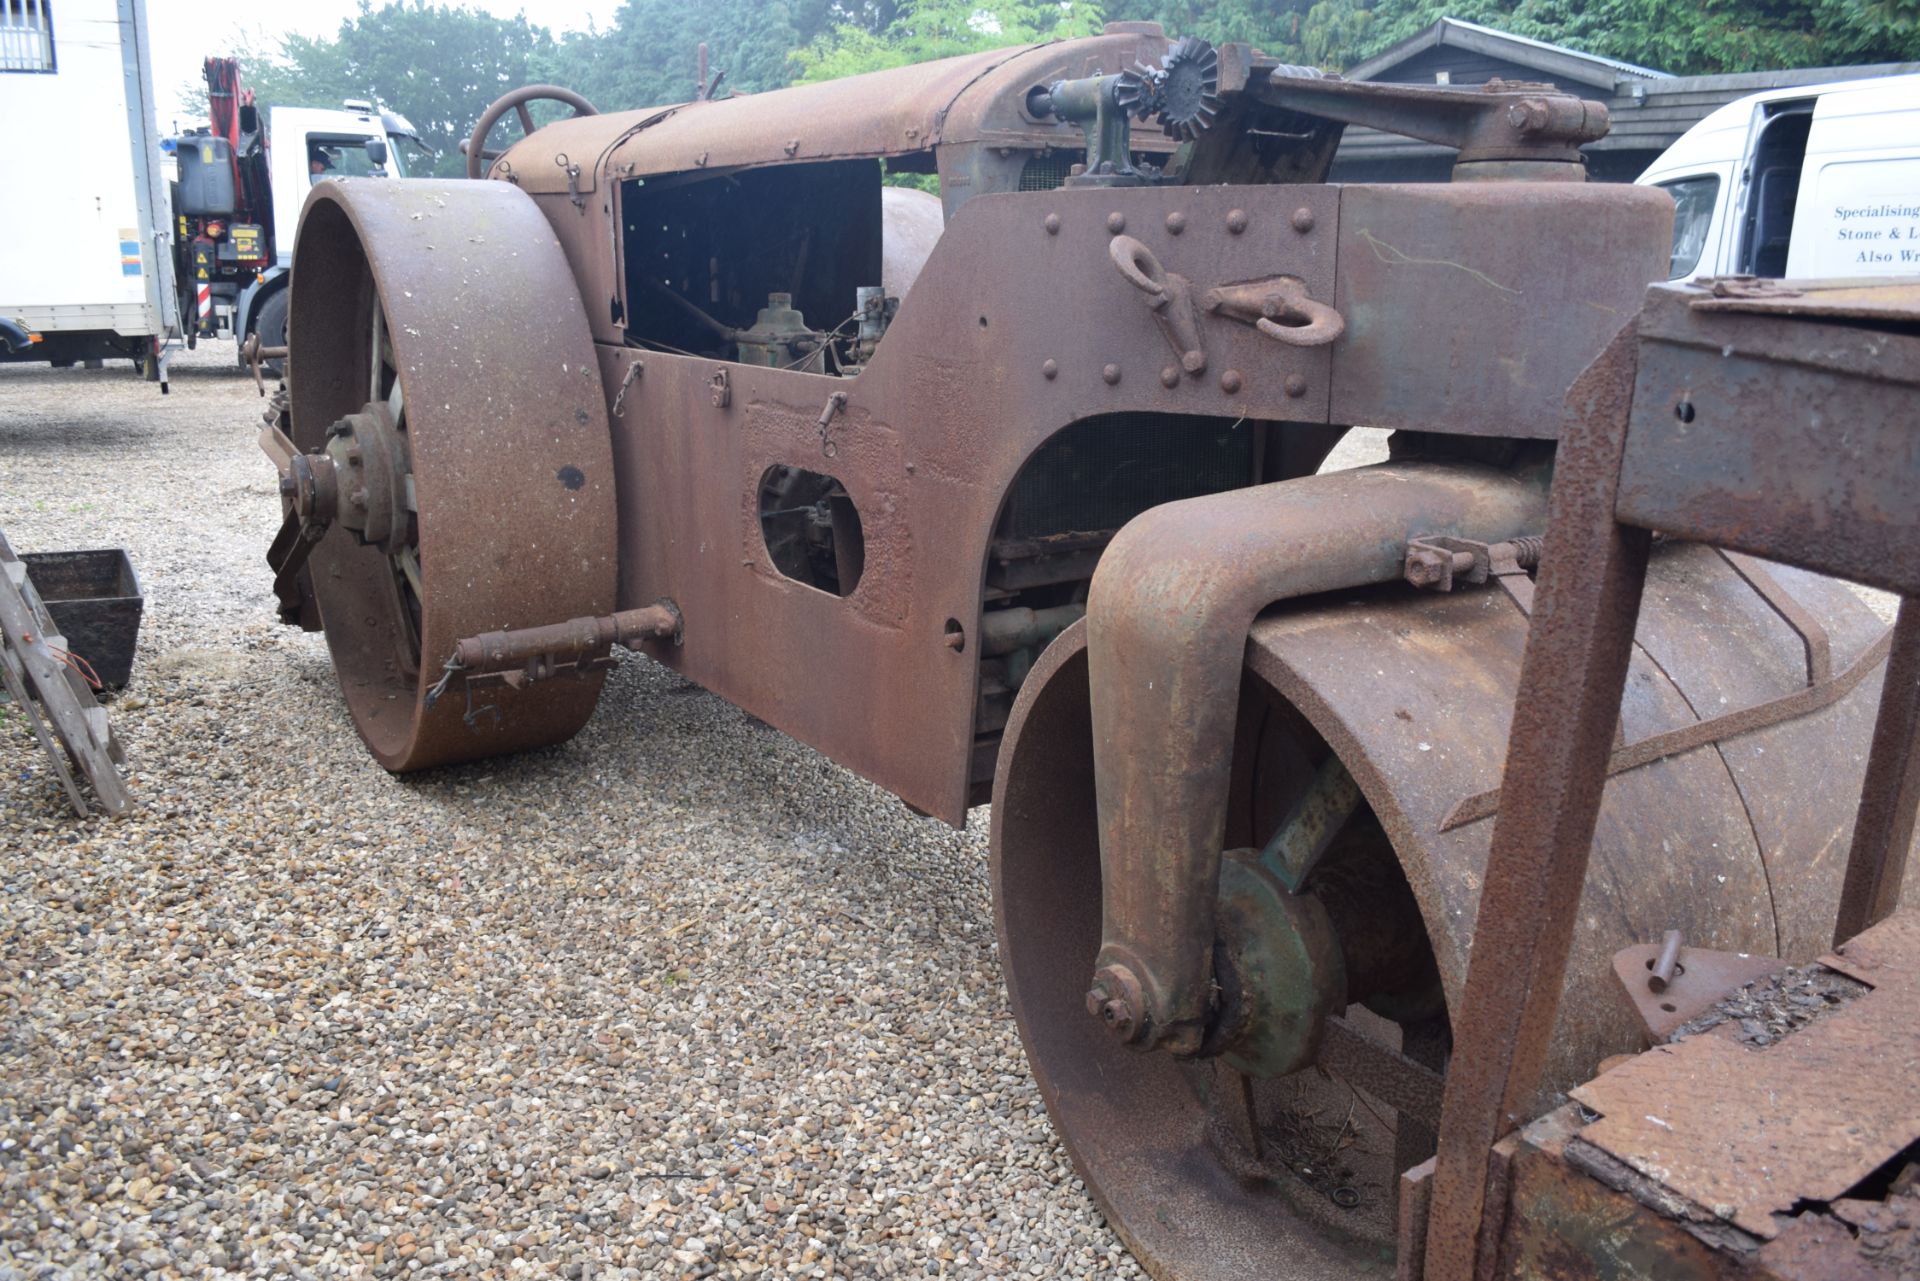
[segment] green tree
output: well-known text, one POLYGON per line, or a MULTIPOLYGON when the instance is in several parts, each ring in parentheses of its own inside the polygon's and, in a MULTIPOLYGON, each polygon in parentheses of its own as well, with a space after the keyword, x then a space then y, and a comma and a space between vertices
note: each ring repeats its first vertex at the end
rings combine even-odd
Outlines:
POLYGON ((529 23, 522 15, 506 20, 463 7, 393 0, 378 8, 362 0, 357 16, 343 21, 334 37, 287 36, 270 49, 238 48, 243 80, 262 106, 337 107, 344 98, 369 98, 406 116, 436 153, 435 172, 462 174, 464 161, 456 149, 489 103, 506 91, 537 80, 536 71, 554 62, 555 41, 547 29, 529 23))
POLYGON ((842 22, 797 51, 791 59, 800 81, 817 81, 980 51, 1099 33, 1103 19, 1098 4, 1083 0, 901 0, 895 17, 877 32, 854 22, 842 22))
POLYGON ((1229 41, 1247 43, 1282 61, 1302 61, 1301 44, 1306 17, 1315 0, 1112 0, 1106 14, 1112 20, 1159 21, 1171 36, 1195 35, 1217 43, 1229 41))
POLYGON ((870 0, 852 5, 826 0, 625 0, 608 31, 585 37, 563 37, 548 67, 554 80, 581 91, 602 110, 619 110, 683 102, 695 96, 699 44, 708 45, 710 75, 723 75, 719 92, 757 92, 784 86, 791 81, 790 53, 843 24, 865 31, 871 23, 892 21, 896 0, 870 0))

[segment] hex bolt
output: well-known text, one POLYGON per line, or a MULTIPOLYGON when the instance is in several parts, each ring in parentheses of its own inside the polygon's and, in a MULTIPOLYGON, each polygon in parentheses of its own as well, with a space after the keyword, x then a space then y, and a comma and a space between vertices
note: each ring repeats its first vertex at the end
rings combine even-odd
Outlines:
POLYGON ((1295 231, 1302 234, 1310 232, 1315 227, 1315 217, 1311 209, 1302 207, 1295 210, 1291 216, 1290 223, 1295 231))
POLYGON ((1247 213, 1241 209, 1236 208, 1229 211, 1226 217, 1226 225, 1229 232, 1236 235, 1243 233, 1246 229, 1249 221, 1247 213))
POLYGON ((1138 981, 1125 966, 1106 966, 1098 972, 1086 997, 1086 1007, 1091 1015, 1100 1019, 1115 1036, 1124 1043, 1136 1041, 1142 1031, 1142 999, 1138 981))
POLYGON ((1165 387, 1170 389, 1177 386, 1180 380, 1180 369, 1172 364, 1163 368, 1160 374, 1160 379, 1165 387))
POLYGON ((1298 398, 1304 396, 1309 388, 1306 378, 1301 374, 1295 373, 1286 376, 1283 386, 1286 395, 1292 398, 1298 398))
POLYGON ((1178 211, 1168 213, 1164 223, 1169 234, 1178 235, 1184 231, 1187 221, 1185 215, 1178 211))
POLYGON ((1109 214, 1106 220, 1106 226, 1110 233, 1118 235, 1124 231, 1126 226, 1126 219, 1122 213, 1116 211, 1109 214))
POLYGON ((1532 132, 1544 128, 1548 122, 1548 108, 1542 100, 1529 98, 1513 104, 1508 111, 1509 125, 1522 132, 1532 132))
POLYGON ((1102 378, 1110 385, 1117 384, 1121 378, 1121 367, 1117 364, 1108 363, 1102 370, 1102 378))
POLYGON ((1051 380, 1056 379, 1060 367, 1054 359, 1049 358, 1042 363, 1041 370, 1044 378, 1051 380))
POLYGON ((1230 395, 1238 393, 1241 389, 1243 382, 1241 374, 1235 370, 1230 369, 1222 372, 1219 381, 1222 391, 1230 395))
POLYGON ((1045 218, 1043 224, 1045 231, 1050 235, 1058 235, 1062 224, 1058 213, 1048 213, 1045 218))
POLYGON ((1451 558, 1447 553, 1431 547, 1410 548, 1406 560, 1404 570, 1407 581, 1416 586, 1432 586, 1444 581, 1451 567, 1451 558))
POLYGON ((279 491, 281 495, 289 497, 295 496, 298 491, 298 483, 292 475, 282 475, 279 481, 279 491))

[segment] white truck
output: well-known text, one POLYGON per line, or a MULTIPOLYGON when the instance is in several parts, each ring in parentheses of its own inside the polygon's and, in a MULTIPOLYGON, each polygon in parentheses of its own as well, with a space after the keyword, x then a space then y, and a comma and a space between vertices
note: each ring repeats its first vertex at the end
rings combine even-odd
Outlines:
POLYGON ((1668 190, 1677 204, 1670 278, 1742 274, 1766 277, 1823 278, 1920 273, 1920 74, 1768 90, 1720 107, 1686 132, 1636 181, 1668 190))
POLYGON ((242 341, 256 332, 265 348, 284 343, 288 283, 299 213, 311 184, 323 176, 405 178, 409 148, 426 151, 406 119, 354 100, 337 109, 279 106, 257 109, 231 58, 209 58, 205 64, 211 124, 170 141, 178 171, 172 194, 175 255, 189 347, 201 338, 228 334, 242 341))
POLYGON ((144 0, 0 0, 0 117, 10 124, 0 136, 0 171, 7 175, 0 199, 0 361, 48 361, 57 366, 128 357, 152 380, 164 380, 167 345, 179 333, 179 310, 168 233, 167 195, 157 126, 144 0))

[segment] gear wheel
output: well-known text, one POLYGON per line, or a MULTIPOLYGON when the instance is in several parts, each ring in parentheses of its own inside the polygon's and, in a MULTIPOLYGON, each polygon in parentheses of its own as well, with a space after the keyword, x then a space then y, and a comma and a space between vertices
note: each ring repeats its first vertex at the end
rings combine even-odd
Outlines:
POLYGON ((1155 108, 1166 135, 1180 141, 1193 140, 1209 128, 1218 110, 1218 53, 1210 43, 1196 37, 1184 37, 1162 59, 1162 66, 1156 76, 1155 108))
POLYGON ((1161 81, 1165 72, 1137 62, 1120 73, 1113 94, 1114 100, 1121 110, 1142 120, 1147 119, 1159 106, 1161 81))

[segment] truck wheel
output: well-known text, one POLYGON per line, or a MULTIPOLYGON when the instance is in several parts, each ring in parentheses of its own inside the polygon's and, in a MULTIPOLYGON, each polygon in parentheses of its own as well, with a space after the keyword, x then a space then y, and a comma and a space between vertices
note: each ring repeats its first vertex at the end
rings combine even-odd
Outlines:
MULTIPOLYGON (((261 347, 277 347, 285 345, 289 302, 289 289, 283 287, 269 296, 255 312, 253 330, 259 336, 261 347)), ((282 361, 275 359, 262 361, 263 369, 276 379, 284 376, 284 366, 282 361)))

